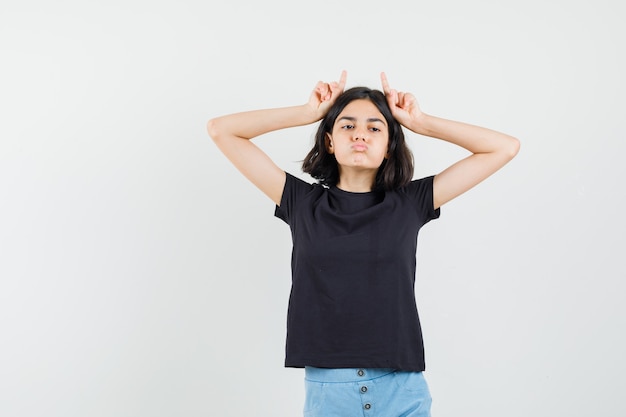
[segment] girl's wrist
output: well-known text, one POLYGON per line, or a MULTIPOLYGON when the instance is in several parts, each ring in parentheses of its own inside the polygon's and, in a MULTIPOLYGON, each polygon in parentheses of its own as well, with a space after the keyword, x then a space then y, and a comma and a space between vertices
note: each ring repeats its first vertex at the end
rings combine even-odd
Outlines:
POLYGON ((421 112, 418 116, 415 116, 411 118, 410 124, 408 128, 415 133, 422 135, 428 136, 428 132, 430 132, 429 126, 431 117, 425 113, 421 112))
POLYGON ((320 120, 324 117, 324 114, 322 113, 317 109, 315 109, 308 104, 305 104, 301 106, 303 117, 305 120, 305 124, 311 124, 316 122, 320 120))

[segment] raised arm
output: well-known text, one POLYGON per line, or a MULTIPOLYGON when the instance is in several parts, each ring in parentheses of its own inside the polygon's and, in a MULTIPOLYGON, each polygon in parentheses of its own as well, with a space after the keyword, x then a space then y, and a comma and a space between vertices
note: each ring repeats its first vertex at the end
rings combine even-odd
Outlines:
POLYGON ((470 156, 457 162, 435 176, 433 187, 434 205, 436 209, 478 184, 501 168, 515 156, 519 149, 519 141, 511 136, 485 128, 464 123, 440 118, 423 113, 420 109, 415 98, 412 94, 399 92, 390 88, 386 76, 382 72, 381 77, 382 85, 393 115, 401 124, 415 133, 440 139, 460 146, 471 152, 470 156))
POLYGON ((339 82, 326 83, 319 81, 310 95, 308 102, 304 105, 251 111, 227 115, 209 120, 207 128, 209 134, 219 148, 238 170, 273 201, 279 206, 285 182, 285 172, 280 168, 259 148, 249 140, 266 133, 282 129, 314 123, 322 118, 345 86, 346 74, 344 70, 339 82))

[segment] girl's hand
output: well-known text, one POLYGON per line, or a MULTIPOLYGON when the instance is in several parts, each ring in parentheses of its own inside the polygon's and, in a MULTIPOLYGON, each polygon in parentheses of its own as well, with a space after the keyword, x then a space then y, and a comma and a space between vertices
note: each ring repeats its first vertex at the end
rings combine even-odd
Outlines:
POLYGON ((314 89, 311 93, 309 100, 307 104, 314 113, 316 117, 316 121, 322 119, 336 100, 339 95, 343 92, 346 82, 347 74, 345 70, 341 72, 340 80, 337 82, 325 83, 321 81, 317 83, 314 89))
POLYGON ((414 131, 420 130, 419 129, 420 122, 424 115, 419 106, 415 97, 410 93, 400 92, 390 88, 387 78, 384 72, 381 75, 381 80, 383 88, 388 104, 395 119, 404 126, 414 131))

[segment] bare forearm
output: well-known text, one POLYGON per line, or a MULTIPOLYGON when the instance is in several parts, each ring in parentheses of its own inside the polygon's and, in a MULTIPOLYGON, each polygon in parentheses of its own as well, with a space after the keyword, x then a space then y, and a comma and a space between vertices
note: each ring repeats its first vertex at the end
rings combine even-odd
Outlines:
POLYGON ((237 137, 245 139, 250 139, 269 132, 291 127, 300 126, 310 124, 319 120, 319 116, 311 111, 309 107, 305 105, 279 108, 257 110, 232 114, 216 118, 209 121, 207 127, 210 136, 214 139, 226 136, 237 137))
POLYGON ((454 144, 462 147, 473 153, 507 152, 514 155, 517 151, 519 144, 517 139, 511 136, 490 129, 456 121, 441 118, 422 113, 421 117, 408 128, 416 133, 426 136, 437 138, 454 144))

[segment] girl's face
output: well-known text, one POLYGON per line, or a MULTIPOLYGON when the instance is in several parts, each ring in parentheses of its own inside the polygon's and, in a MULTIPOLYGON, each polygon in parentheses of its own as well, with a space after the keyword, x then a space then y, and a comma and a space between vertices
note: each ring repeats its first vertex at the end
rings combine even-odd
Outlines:
POLYGON ((327 134, 326 141, 326 147, 328 152, 334 155, 340 167, 340 173, 342 168, 356 168, 377 171, 383 161, 387 157, 389 136, 387 123, 384 117, 375 105, 367 99, 358 99, 349 103, 338 116, 333 127, 331 134, 327 134))

